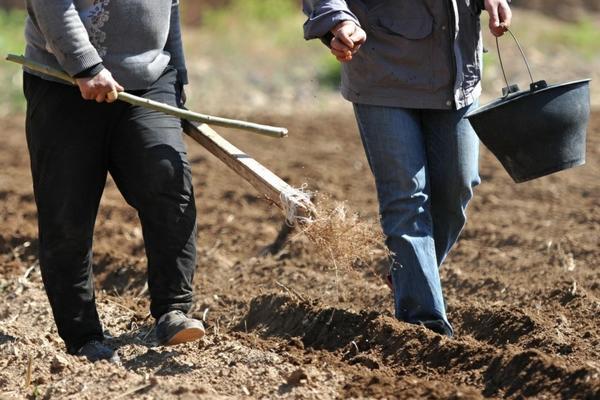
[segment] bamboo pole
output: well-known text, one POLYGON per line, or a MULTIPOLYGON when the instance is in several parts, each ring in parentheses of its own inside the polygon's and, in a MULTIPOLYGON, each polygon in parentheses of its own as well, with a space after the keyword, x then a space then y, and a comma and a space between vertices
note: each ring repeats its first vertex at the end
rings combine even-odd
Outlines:
MULTIPOLYGON (((288 132, 287 128, 269 126, 250 122, 237 120, 202 114, 178 108, 170 105, 136 96, 125 92, 119 92, 117 98, 119 100, 131 104, 140 106, 165 113, 185 120, 208 123, 218 126, 226 127, 245 130, 271 137, 278 138, 282 138, 288 136, 288 132)), ((5 60, 20 64, 31 70, 36 71, 72 84, 76 86, 76 80, 63 72, 25 58, 26 57, 9 54, 5 60)))

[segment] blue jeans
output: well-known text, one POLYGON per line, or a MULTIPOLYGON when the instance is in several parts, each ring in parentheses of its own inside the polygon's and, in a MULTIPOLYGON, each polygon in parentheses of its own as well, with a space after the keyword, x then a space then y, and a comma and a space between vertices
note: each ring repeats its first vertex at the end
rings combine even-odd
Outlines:
POLYGON ((376 182, 382 223, 387 245, 392 253, 391 275, 394 289, 395 309, 396 318, 410 323, 421 324, 437 332, 451 336, 453 332, 446 315, 439 273, 439 268, 457 239, 466 221, 466 207, 473 194, 473 189, 480 181, 478 170, 479 141, 468 121, 464 117, 472 106, 459 110, 422 110, 355 104, 354 109, 367 157, 376 182))

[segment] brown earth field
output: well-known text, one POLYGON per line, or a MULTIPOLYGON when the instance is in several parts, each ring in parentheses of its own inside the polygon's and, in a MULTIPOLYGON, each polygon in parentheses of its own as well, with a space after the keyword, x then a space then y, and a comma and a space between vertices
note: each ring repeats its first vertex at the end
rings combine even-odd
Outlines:
MULTIPOLYGON (((117 347, 124 364, 117 366, 103 362, 92 364, 64 352, 42 286, 37 257, 36 218, 22 116, 3 120, 0 163, 0 399, 177 399, 258 398, 345 399, 357 398, 424 399, 534 398, 539 399, 600 399, 600 111, 592 115, 586 165, 519 185, 513 183, 495 158, 482 148, 481 171, 483 180, 470 207, 468 226, 441 271, 450 317, 457 335, 450 339, 393 319, 391 293, 379 275, 385 263, 381 251, 374 252, 371 264, 351 271, 336 270, 329 259, 318 256, 303 235, 295 235, 277 255, 260 257, 261 249, 274 239, 282 222, 281 212, 259 197, 255 190, 195 142, 188 142, 197 196, 199 232, 195 303, 190 314, 206 321, 207 336, 200 342, 167 348, 156 346, 149 315, 143 243, 136 213, 123 200, 112 182, 108 182, 96 226, 94 258, 98 308, 112 345, 117 347)), ((293 185, 304 185, 358 210, 363 220, 376 220, 377 206, 374 185, 349 108, 336 113, 285 116, 263 115, 252 119, 290 127, 290 138, 281 141, 237 132, 224 132, 229 139, 293 185)))

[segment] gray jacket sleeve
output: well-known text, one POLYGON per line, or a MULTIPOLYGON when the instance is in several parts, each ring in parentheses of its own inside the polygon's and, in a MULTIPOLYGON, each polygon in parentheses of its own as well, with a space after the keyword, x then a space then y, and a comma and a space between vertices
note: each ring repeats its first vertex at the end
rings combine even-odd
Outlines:
POLYGON ((352 21, 360 26, 359 20, 350 10, 345 0, 303 0, 303 11, 309 17, 304 25, 304 37, 306 40, 325 37, 330 31, 334 27, 339 23, 343 21, 352 21))
POLYGON ((33 19, 45 38, 47 44, 61 66, 69 75, 73 76, 102 62, 101 58, 91 42, 85 27, 72 1, 60 0, 28 0, 29 12, 33 14, 33 19))
POLYGON ((164 50, 170 54, 171 59, 169 64, 177 70, 178 81, 183 84, 188 84, 188 80, 186 64, 184 54, 180 23, 179 0, 173 0, 171 12, 170 25, 169 33, 164 50))

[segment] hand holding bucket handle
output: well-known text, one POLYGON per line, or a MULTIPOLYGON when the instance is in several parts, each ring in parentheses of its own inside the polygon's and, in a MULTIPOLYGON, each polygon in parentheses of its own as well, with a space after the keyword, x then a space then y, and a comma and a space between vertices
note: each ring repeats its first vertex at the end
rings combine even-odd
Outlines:
POLYGON ((512 12, 509 5, 510 0, 486 0, 484 6, 490 17, 489 20, 489 28, 492 35, 497 37, 502 36, 510 25, 512 20, 512 12))
POLYGON ((507 87, 503 88, 503 96, 470 112, 466 116, 480 139, 502 164, 513 180, 518 183, 527 181, 580 165, 585 164, 587 128, 590 114, 589 79, 549 85, 543 80, 535 82, 528 61, 520 44, 513 33, 509 29, 505 30, 513 37, 525 62, 531 81, 530 90, 520 91, 517 85, 509 85, 501 56, 499 42, 496 37, 499 60, 507 87))
MULTIPOLYGON (((525 54, 523 49, 515 35, 512 32, 503 22, 501 25, 511 36, 514 40, 521 54, 529 75, 531 83, 530 88, 532 92, 547 87, 547 83, 543 80, 536 82, 534 80, 530 65, 525 54)), ((513 85, 509 84, 502 58, 499 43, 499 37, 495 37, 496 44, 499 61, 503 75, 506 86, 502 90, 502 97, 507 98, 510 94, 515 93, 519 91, 518 85, 514 84, 513 85)))

